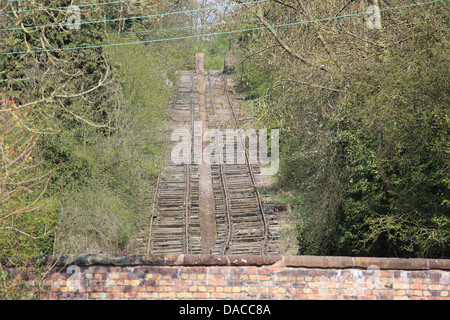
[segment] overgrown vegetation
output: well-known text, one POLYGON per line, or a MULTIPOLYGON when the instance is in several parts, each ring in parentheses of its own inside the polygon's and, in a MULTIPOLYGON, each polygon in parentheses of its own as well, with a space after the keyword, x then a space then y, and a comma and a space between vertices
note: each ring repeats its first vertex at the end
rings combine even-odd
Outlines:
MULTIPOLYGON (((107 251, 117 252, 127 250, 130 242, 139 227, 145 224, 152 196, 150 192, 157 175, 161 156, 168 132, 168 108, 172 93, 166 81, 169 77, 173 80, 174 74, 166 74, 167 66, 164 62, 164 57, 155 51, 147 49, 144 45, 136 45, 129 47, 119 46, 107 48, 104 52, 118 80, 110 86, 108 97, 111 110, 109 116, 114 119, 115 128, 99 136, 96 129, 88 125, 83 141, 73 139, 75 145, 66 145, 76 157, 75 161, 90 164, 81 166, 82 170, 90 169, 83 173, 83 187, 69 185, 64 188, 65 200, 63 206, 64 224, 60 226, 60 247, 58 251, 65 252, 74 250, 78 252, 107 251)), ((75 171, 71 165, 66 171, 71 173, 75 171)), ((118 43, 126 39, 117 39, 118 43)))
POLYGON ((3 5, 2 24, 2 53, 19 52, 15 54, 5 54, 0 57, 1 80, 4 85, 2 104, 2 191, 1 216, 4 227, 0 229, 2 248, 0 254, 22 255, 65 253, 123 252, 129 249, 135 234, 146 223, 151 197, 151 187, 155 182, 168 129, 169 108, 172 97, 171 83, 176 81, 175 71, 187 63, 194 63, 194 54, 201 46, 198 40, 157 43, 136 43, 164 36, 176 37, 193 24, 193 15, 163 19, 123 19, 124 17, 156 14, 162 11, 179 11, 192 9, 193 3, 180 4, 170 1, 155 3, 116 3, 96 6, 83 10, 80 29, 68 27, 71 1, 55 0, 42 3, 11 3, 3 5), (103 20, 106 16, 112 22, 83 25, 84 22, 103 20), (61 51, 60 48, 87 47, 95 45, 100 47, 61 51), (124 46, 114 45, 123 42, 136 44, 124 46), (36 6, 49 9, 32 11, 36 6))
MULTIPOLYGON (((248 57, 244 65, 238 68, 241 87, 259 120, 268 127, 281 129, 282 159, 278 186, 270 190, 280 199, 291 203, 296 221, 300 254, 327 255, 353 255, 416 257, 450 257, 449 156, 450 124, 449 120, 448 37, 448 3, 437 3, 382 12, 381 29, 369 29, 366 24, 367 15, 323 21, 267 30, 259 30, 237 38, 243 57, 248 57)), ((383 9, 406 5, 399 0, 390 3, 330 1, 320 3, 311 1, 282 1, 244 9, 241 13, 243 17, 256 16, 263 25, 273 25, 366 12, 368 5, 378 4, 383 9)))
POLYGON ((227 10, 200 11, 195 14, 168 15, 125 20, 124 17, 188 10, 199 7, 197 1, 143 1, 143 5, 131 6, 126 2, 83 9, 82 21, 114 20, 107 23, 94 23, 71 30, 66 24, 68 11, 54 8, 71 6, 70 0, 45 0, 38 3, 46 10, 32 11, 37 2, 2 3, 0 18, 0 255, 27 257, 38 254, 119 252, 132 251, 136 233, 146 224, 151 204, 151 190, 159 170, 169 127, 169 108, 178 69, 195 69, 195 53, 205 51, 208 69, 222 69, 225 52, 231 47, 239 58, 234 70, 239 86, 260 126, 281 129, 281 161, 278 183, 269 191, 283 201, 292 203, 299 254, 419 257, 450 257, 449 139, 448 6, 446 2, 393 10, 405 2, 355 1, 273 1, 227 10), (364 13, 371 3, 391 10, 382 12, 382 29, 368 29, 365 14, 316 21, 317 19, 364 13), (273 28, 269 26, 309 20, 313 22, 273 28), (258 30, 236 33, 227 31, 252 28, 258 30), (60 49, 94 46, 71 51, 60 49))
MULTIPOLYGON (((126 2, 82 7, 81 28, 71 28, 67 23, 71 14, 68 9, 72 2, 68 0, 48 0, 23 2, 2 2, 0 9, 0 86, 1 90, 0 127, 0 256, 11 256, 23 260, 36 255, 67 253, 118 253, 133 250, 133 242, 138 231, 147 225, 151 206, 152 191, 161 163, 161 159, 168 136, 170 104, 173 97, 173 84, 177 79, 175 71, 194 65, 194 53, 202 49, 201 42, 196 39, 174 42, 136 43, 164 36, 174 37, 185 34, 186 27, 192 27, 193 17, 189 15, 159 19, 122 19, 127 17, 193 9, 194 2, 179 3, 175 1, 145 2, 132 4, 126 2), (107 23, 82 24, 105 19, 114 20, 107 23), (131 42, 135 44, 120 47, 114 44, 131 42), (74 50, 61 50, 75 47, 81 48, 74 50)), ((1 278, 0 283, 1 298, 30 298, 20 295, 21 284, 8 281, 0 263, 1 278)), ((87 1, 77 4, 92 4, 87 1)))

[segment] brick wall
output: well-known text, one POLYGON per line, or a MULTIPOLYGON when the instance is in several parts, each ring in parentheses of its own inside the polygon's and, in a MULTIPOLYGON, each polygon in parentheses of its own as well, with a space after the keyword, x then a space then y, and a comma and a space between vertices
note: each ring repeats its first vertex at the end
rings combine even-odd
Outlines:
POLYGON ((234 299, 371 299, 393 300, 398 299, 442 299, 449 300, 450 260, 420 259, 400 259, 300 256, 294 257, 230 256, 176 256, 150 257, 127 255, 86 255, 74 256, 47 257, 47 263, 54 266, 44 282, 47 287, 41 299, 234 299))

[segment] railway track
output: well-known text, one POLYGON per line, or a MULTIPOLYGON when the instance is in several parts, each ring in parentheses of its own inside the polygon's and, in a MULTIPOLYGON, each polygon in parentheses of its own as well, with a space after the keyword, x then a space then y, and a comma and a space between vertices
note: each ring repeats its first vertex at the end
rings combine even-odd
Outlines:
MULTIPOLYGON (((225 145, 219 151, 211 156, 211 177, 215 206, 214 210, 215 220, 215 242, 210 253, 219 255, 230 254, 278 254, 278 231, 277 220, 274 214, 266 212, 264 201, 257 188, 257 182, 260 171, 258 166, 249 164, 247 152, 245 164, 224 164, 221 158, 225 152, 225 145)), ((159 177, 154 192, 153 210, 148 227, 139 240, 140 244, 136 250, 138 254, 202 254, 202 232, 200 227, 199 188, 199 166, 193 163, 178 165, 172 163, 169 152, 166 156, 166 164, 159 177)), ((224 130, 228 128, 237 128, 239 120, 228 92, 226 79, 219 71, 209 72, 206 81, 207 94, 206 102, 209 128, 224 130)), ((176 129, 182 128, 190 131, 193 140, 194 123, 199 120, 199 107, 196 74, 190 71, 181 71, 177 92, 177 96, 172 105, 172 118, 176 129)), ((235 149, 241 141, 237 139, 235 149)), ((191 159, 195 159, 191 148, 191 159)))
MULTIPOLYGON (((274 218, 269 219, 265 209, 262 197, 257 188, 257 175, 261 173, 258 166, 250 163, 248 152, 245 145, 244 137, 240 136, 233 144, 236 151, 239 143, 245 151, 245 164, 225 164, 222 158, 225 153, 226 146, 215 155, 218 164, 212 166, 212 177, 216 200, 217 238, 221 240, 216 243, 214 254, 258 254, 264 255, 277 253, 277 246, 272 244, 277 241, 278 227, 274 218)), ((210 94, 209 113, 211 117, 211 127, 218 129, 238 129, 239 120, 230 97, 225 75, 218 72, 208 72, 208 85, 210 94), (220 102, 222 111, 217 107, 214 96, 221 96, 223 91, 226 96, 226 100, 220 102), (223 124, 217 123, 219 118, 223 124)))
MULTIPOLYGON (((138 247, 137 252, 148 254, 200 254, 202 245, 200 231, 199 204, 199 186, 198 165, 190 164, 172 164, 169 152, 166 156, 165 166, 158 179, 157 185, 154 191, 154 208, 150 219, 146 245, 138 247)), ((178 128, 182 127, 193 132, 196 110, 198 113, 198 103, 196 97, 194 73, 184 70, 180 75, 180 82, 177 89, 177 96, 172 105, 172 119, 178 128)))

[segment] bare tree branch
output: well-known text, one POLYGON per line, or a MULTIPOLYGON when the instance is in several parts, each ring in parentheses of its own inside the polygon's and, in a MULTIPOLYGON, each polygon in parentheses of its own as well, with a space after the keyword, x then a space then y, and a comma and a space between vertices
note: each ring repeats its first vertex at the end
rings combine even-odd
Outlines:
MULTIPOLYGON (((277 33, 271 25, 258 13, 246 5, 244 6, 257 17, 267 28, 282 48, 293 57, 299 60, 305 64, 309 66, 316 67, 320 69, 325 72, 329 72, 328 71, 323 65, 321 66, 316 66, 308 61, 304 57, 299 54, 295 52, 286 44, 284 40, 279 37, 277 33)), ((241 0, 235 0, 239 3, 242 3, 241 0)))

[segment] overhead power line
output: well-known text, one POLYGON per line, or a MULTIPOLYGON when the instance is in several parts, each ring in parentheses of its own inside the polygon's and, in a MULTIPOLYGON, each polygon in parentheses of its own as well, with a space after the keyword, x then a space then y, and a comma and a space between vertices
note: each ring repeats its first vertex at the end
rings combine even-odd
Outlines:
POLYGON ((134 33, 138 34, 157 33, 161 33, 173 31, 186 30, 200 28, 198 29, 213 28, 211 27, 227 24, 227 25, 237 23, 243 23, 259 21, 258 19, 246 19, 244 20, 239 20, 241 21, 234 20, 223 22, 204 24, 182 27, 171 28, 155 29, 151 30, 133 31, 125 31, 122 33, 134 33))
MULTIPOLYGON (((84 49, 88 49, 117 46, 161 42, 195 38, 208 37, 226 34, 245 32, 274 28, 284 27, 317 22, 333 20, 364 15, 373 14, 369 12, 360 12, 362 13, 357 13, 310 20, 267 26, 254 27, 245 29, 225 31, 203 34, 184 36, 170 38, 146 40, 121 43, 104 44, 85 46, 73 47, 54 49, 46 49, 12 52, 1 53, 1 55, 14 54, 20 54, 33 53, 48 52, 63 51, 84 49)), ((379 10, 380 12, 397 10, 407 8, 442 2, 445 0, 435 0, 430 2, 417 3, 395 7, 382 9, 379 10)))
MULTIPOLYGON (((165 16, 179 14, 185 14, 195 12, 234 7, 253 4, 266 2, 272 0, 256 0, 249 2, 223 5, 212 7, 193 9, 181 11, 147 15, 136 16, 102 20, 92 21, 83 21, 76 24, 79 25, 99 23, 112 22, 128 20, 140 19, 165 16)), ((35 29, 47 27, 59 27, 73 25, 69 23, 61 23, 59 24, 42 25, 38 26, 23 27, 8 28, 0 29, 0 31, 7 31, 27 29, 35 29)))

